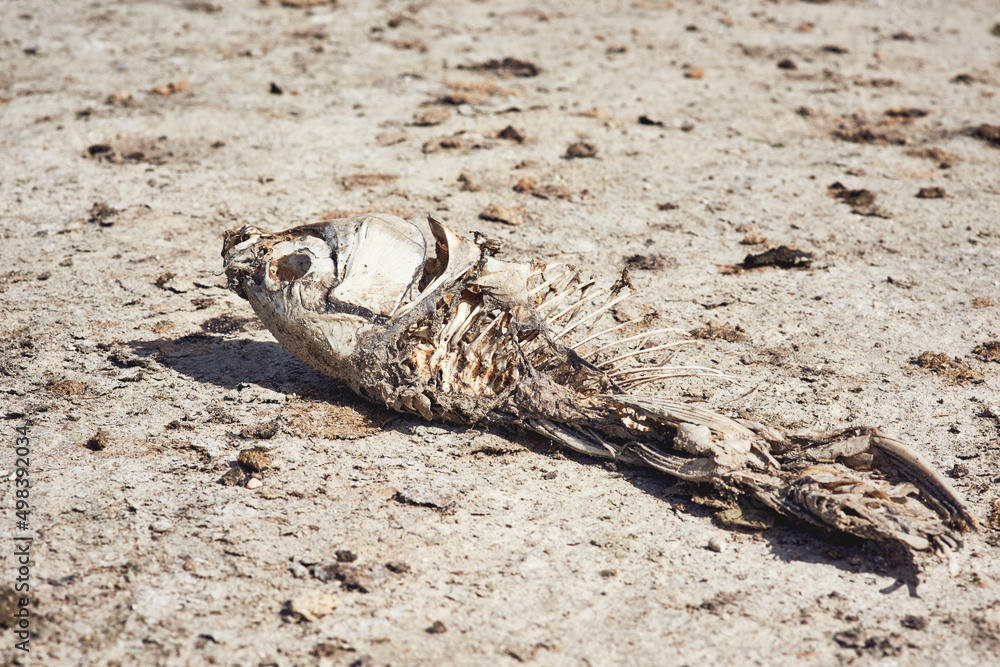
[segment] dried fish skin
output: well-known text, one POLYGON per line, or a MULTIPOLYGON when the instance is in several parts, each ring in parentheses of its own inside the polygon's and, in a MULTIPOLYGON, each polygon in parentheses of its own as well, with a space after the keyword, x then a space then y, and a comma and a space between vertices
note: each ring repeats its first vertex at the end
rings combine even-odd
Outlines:
POLYGON ((715 369, 640 362, 651 353, 668 354, 685 340, 643 346, 658 336, 678 332, 669 328, 623 336, 627 323, 601 328, 601 319, 635 292, 627 271, 607 289, 572 266, 498 260, 498 243, 480 236, 470 241, 430 217, 433 257, 415 225, 390 215, 370 214, 269 233, 250 226, 226 234, 223 246, 224 267, 232 290, 247 300, 277 340, 300 359, 367 398, 400 412, 458 424, 492 423, 529 429, 579 453, 651 468, 685 480, 710 484, 726 495, 749 495, 779 515, 871 539, 895 541, 914 551, 934 549, 948 556, 961 545, 960 533, 977 529, 977 521, 944 477, 907 445, 871 427, 832 433, 794 433, 750 421, 731 419, 702 407, 636 391, 667 378, 697 375, 727 379, 715 369))

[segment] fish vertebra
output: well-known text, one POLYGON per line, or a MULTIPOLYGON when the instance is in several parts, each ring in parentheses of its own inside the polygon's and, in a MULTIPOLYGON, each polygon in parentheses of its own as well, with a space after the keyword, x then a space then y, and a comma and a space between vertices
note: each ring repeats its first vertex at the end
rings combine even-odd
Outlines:
POLYGON ((275 338, 299 359, 348 385, 354 392, 397 411, 458 424, 494 424, 527 428, 581 453, 660 470, 683 480, 710 484, 726 496, 748 495, 780 515, 867 538, 896 541, 913 550, 937 549, 947 555, 960 546, 958 533, 977 529, 977 522, 943 476, 905 444, 873 428, 856 428, 829 434, 793 433, 747 420, 729 418, 694 405, 631 392, 639 387, 670 378, 695 375, 729 377, 712 368, 636 364, 636 356, 684 344, 681 340, 644 349, 640 346, 668 329, 627 336, 631 322, 600 329, 601 317, 635 292, 626 270, 609 289, 601 289, 572 266, 497 260, 499 244, 478 234, 473 242, 429 218, 437 252, 429 259, 424 238, 415 225, 385 213, 309 224, 274 234, 249 226, 225 234, 223 257, 230 288, 248 301, 275 338))

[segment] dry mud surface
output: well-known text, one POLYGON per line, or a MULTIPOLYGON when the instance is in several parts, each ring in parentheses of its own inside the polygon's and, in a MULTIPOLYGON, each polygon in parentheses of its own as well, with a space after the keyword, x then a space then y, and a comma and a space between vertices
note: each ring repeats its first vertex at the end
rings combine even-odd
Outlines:
POLYGON ((993 664, 1000 649, 1000 506, 1000 362, 1000 245, 1000 13, 995 2, 687 2, 683 0, 342 2, 303 7, 251 0, 108 2, 7 0, 0 5, 0 394, 3 593, 15 582, 14 428, 30 428, 32 586, 30 654, 16 650, 8 599, 0 618, 3 662, 31 665, 306 665, 993 664), (724 412, 793 427, 875 425, 908 442, 951 477, 983 525, 966 543, 957 577, 936 557, 826 535, 781 521, 764 530, 727 527, 699 490, 658 476, 564 455, 535 437, 427 424, 358 402, 281 349, 219 277, 222 230, 248 223, 271 229, 367 210, 389 211, 419 223, 431 212, 459 231, 480 230, 504 242, 506 257, 571 262, 614 277, 627 262, 640 289, 634 312, 657 311, 665 324, 708 333, 677 360, 716 367, 744 378, 735 386, 685 382, 662 388, 686 400, 706 400, 724 412), (813 255, 807 266, 742 268, 744 257, 783 245, 813 255))

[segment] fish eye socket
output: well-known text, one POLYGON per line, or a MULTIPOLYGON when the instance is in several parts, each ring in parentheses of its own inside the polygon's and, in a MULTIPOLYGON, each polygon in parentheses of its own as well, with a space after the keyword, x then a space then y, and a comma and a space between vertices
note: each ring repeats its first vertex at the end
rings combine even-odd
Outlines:
POLYGON ((279 281, 285 282, 297 280, 304 276, 311 269, 312 262, 309 256, 303 253, 296 253, 283 256, 274 261, 272 265, 274 273, 274 277, 279 281))

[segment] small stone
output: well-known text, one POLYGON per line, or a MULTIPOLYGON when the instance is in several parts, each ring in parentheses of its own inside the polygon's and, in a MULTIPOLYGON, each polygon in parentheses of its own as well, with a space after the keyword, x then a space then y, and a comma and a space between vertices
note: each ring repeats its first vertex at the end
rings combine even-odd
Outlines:
POLYGON ((301 594, 288 602, 288 609, 295 614, 301 616, 304 620, 313 622, 333 612, 339 605, 339 598, 334 594, 317 590, 313 590, 301 594))
POLYGON ((923 199, 938 199, 946 197, 946 190, 941 187, 924 187, 919 190, 916 196, 923 199))
POLYGON ((435 126, 445 122, 450 118, 451 113, 449 109, 445 107, 436 107, 415 116, 413 121, 413 125, 418 126, 435 126))
POLYGON ((224 486, 243 486, 246 482, 248 475, 241 467, 235 466, 226 471, 218 481, 224 486))
POLYGON ((537 182, 533 179, 529 177, 522 177, 513 187, 514 191, 522 193, 530 192, 537 186, 537 182))
POLYGON ((153 522, 149 527, 151 531, 158 533, 165 533, 169 531, 173 526, 172 522, 165 518, 160 518, 153 522))
POLYGON ((719 537, 714 537, 709 540, 707 547, 712 551, 719 553, 723 553, 726 549, 727 545, 724 539, 719 537))
POLYGON ((249 490, 254 490, 263 486, 263 482, 257 478, 252 478, 246 483, 245 487, 249 490))
POLYGON ((927 628, 928 624, 926 617, 911 615, 907 615, 902 618, 900 622, 903 627, 914 630, 921 631, 927 628))
POLYGON ((447 628, 443 622, 439 621, 434 621, 431 626, 425 631, 430 634, 439 634, 447 632, 447 628))
POLYGON ((692 66, 687 69, 685 73, 685 77, 691 79, 700 79, 704 78, 705 74, 704 68, 697 66, 692 66))
POLYGON ((387 131, 377 135, 375 140, 377 145, 382 146, 388 146, 404 142, 408 139, 407 135, 401 131, 387 131))

